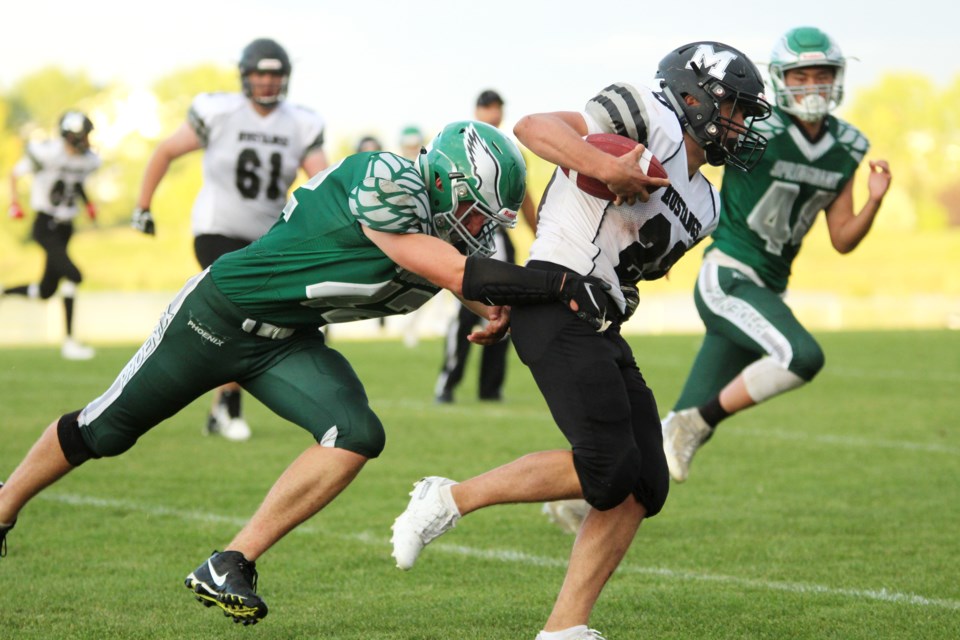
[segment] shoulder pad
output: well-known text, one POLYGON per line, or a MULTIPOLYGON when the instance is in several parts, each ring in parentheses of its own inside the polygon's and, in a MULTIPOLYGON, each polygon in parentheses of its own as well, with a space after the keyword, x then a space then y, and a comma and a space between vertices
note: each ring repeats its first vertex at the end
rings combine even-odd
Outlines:
POLYGON ((628 137, 644 145, 648 143, 649 129, 649 116, 644 98, 640 91, 632 85, 624 83, 614 83, 605 88, 587 102, 584 110, 600 124, 604 131, 628 137))
POLYGON ((828 125, 838 144, 844 148, 858 163, 862 162, 870 146, 869 141, 864 134, 854 126, 830 115, 828 125))

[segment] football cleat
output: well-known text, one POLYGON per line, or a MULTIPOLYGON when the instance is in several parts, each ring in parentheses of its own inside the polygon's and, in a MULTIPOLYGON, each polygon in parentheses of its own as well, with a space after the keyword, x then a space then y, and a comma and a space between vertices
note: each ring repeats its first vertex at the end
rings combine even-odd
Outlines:
POLYGON ((688 478, 690 464, 695 453, 712 434, 713 430, 704 420, 696 408, 690 408, 675 412, 670 412, 662 422, 663 442, 664 451, 671 477, 678 483, 684 482, 688 478))
POLYGON ((222 609, 225 616, 230 617, 237 623, 248 625, 255 624, 267 615, 268 611, 267 605, 256 593, 258 575, 253 562, 246 559, 242 553, 235 551, 214 552, 212 556, 185 579, 185 586, 194 592, 198 601, 207 607, 215 605, 222 609))
POLYGON ((86 345, 81 344, 69 336, 65 340, 61 348, 61 355, 64 359, 71 360, 77 360, 79 361, 92 359, 94 356, 94 349, 86 345))
POLYGON ((213 413, 209 413, 205 424, 202 433, 206 436, 215 435, 219 435, 219 425, 217 416, 213 413))
POLYGON ((397 517, 392 526, 393 534, 391 540, 393 547, 392 555, 395 559, 398 569, 409 570, 413 566, 423 548, 430 542, 456 525, 461 516, 450 498, 449 503, 440 492, 444 488, 458 483, 449 479, 435 476, 431 476, 418 481, 410 493, 411 498, 405 511, 397 517))
MULTIPOLYGON (((9 531, 13 529, 16 523, 16 519, 14 522, 6 526, 0 525, 0 557, 6 556, 7 549, 6 540, 6 536, 9 531)), ((0 487, 2 487, 4 483, 0 481, 0 487)))
POLYGON ((203 431, 204 435, 220 435, 229 440, 234 441, 244 441, 249 439, 252 433, 248 423, 241 417, 230 417, 226 407, 218 406, 208 417, 206 424, 203 431))
POLYGON ((13 529, 17 521, 13 521, 15 522, 7 526, 0 526, 0 557, 5 557, 7 553, 7 548, 6 537, 7 533, 13 529))
POLYGON ((219 430, 220 435, 229 440, 236 441, 247 441, 251 436, 251 430, 247 422, 241 417, 228 418, 225 424, 221 424, 219 430))
POLYGON ((590 507, 586 501, 581 499, 571 499, 569 500, 561 500, 544 503, 542 507, 542 513, 547 516, 550 521, 566 533, 577 534, 584 519, 590 507))

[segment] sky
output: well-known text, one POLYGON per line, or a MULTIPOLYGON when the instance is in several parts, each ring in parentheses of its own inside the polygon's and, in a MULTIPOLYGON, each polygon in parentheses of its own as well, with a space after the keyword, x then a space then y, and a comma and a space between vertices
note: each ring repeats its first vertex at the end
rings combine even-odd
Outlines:
POLYGON ((919 72, 943 87, 960 75, 960 57, 953 55, 960 7, 937 0, 854 2, 847 0, 808 0, 799 3, 612 0, 487 0, 470 4, 453 0, 290 0, 210 2, 168 0, 159 4, 90 0, 74 5, 57 0, 18 1, 5 11, 10 22, 0 41, 0 89, 9 90, 21 77, 49 65, 86 73, 97 82, 122 82, 134 89, 148 89, 154 81, 177 69, 209 62, 235 67, 244 44, 257 37, 272 37, 285 47, 294 62, 288 99, 316 110, 326 119, 328 140, 356 139, 368 131, 380 136, 387 148, 395 148, 402 127, 413 123, 432 136, 447 122, 471 117, 476 96, 485 88, 496 88, 506 100, 506 128, 528 112, 580 109, 596 91, 617 80, 651 86, 658 61, 669 51, 692 40, 717 40, 739 48, 762 67, 776 38, 790 28, 809 23, 833 35, 848 58, 847 96, 874 83, 886 73, 919 72))

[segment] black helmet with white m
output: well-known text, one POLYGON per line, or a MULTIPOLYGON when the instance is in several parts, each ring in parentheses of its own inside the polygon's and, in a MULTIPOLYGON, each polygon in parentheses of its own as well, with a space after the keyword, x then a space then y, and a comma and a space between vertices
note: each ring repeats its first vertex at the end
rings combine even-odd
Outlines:
POLYGON ((59 129, 61 137, 70 145, 81 153, 86 152, 89 148, 89 134, 94 128, 91 120, 83 113, 79 111, 67 111, 61 117, 59 121, 59 129))
POLYGON ((664 96, 677 114, 686 132, 705 150, 707 163, 717 166, 725 164, 748 172, 761 158, 767 143, 766 138, 753 130, 753 123, 770 115, 770 107, 764 96, 764 81, 758 69, 746 55, 734 48, 719 42, 702 41, 687 44, 676 49, 663 58, 658 67, 657 73, 664 96), (731 114, 742 108, 745 120, 743 125, 722 114, 721 103, 732 102, 731 114), (688 95, 696 99, 697 104, 691 106, 685 99, 688 95))
POLYGON ((285 49, 274 40, 267 38, 260 38, 251 42, 243 49, 239 63, 243 92, 247 97, 264 106, 274 106, 285 98, 288 88, 289 79, 292 69, 290 59, 285 49), (282 84, 279 92, 271 96, 255 96, 248 75, 253 72, 274 73, 282 76, 282 84))

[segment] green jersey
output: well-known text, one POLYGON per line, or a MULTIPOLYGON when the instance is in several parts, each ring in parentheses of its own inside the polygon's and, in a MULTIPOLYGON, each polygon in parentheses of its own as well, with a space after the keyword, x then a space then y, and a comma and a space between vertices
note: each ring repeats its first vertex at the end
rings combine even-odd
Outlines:
POLYGON ((313 326, 406 313, 417 309, 438 292, 439 288, 421 277, 400 268, 365 235, 361 225, 390 234, 431 233, 430 212, 427 190, 420 174, 412 162, 389 152, 355 154, 322 172, 294 191, 277 222, 267 233, 246 248, 223 256, 210 267, 211 275, 220 292, 255 319, 284 326, 313 326))
POLYGON ((755 130, 767 137, 769 142, 761 162, 749 173, 729 169, 725 171, 721 189, 721 212, 719 225, 712 235, 713 242, 706 251, 716 248, 752 268, 771 290, 779 293, 786 289, 793 262, 818 213, 830 205, 853 176, 869 147, 868 141, 855 127, 832 116, 826 116, 826 132, 815 142, 809 141, 787 114, 776 108, 769 119, 754 124, 755 130))

